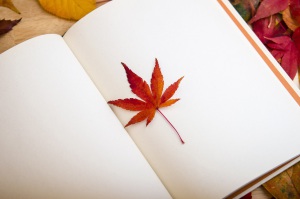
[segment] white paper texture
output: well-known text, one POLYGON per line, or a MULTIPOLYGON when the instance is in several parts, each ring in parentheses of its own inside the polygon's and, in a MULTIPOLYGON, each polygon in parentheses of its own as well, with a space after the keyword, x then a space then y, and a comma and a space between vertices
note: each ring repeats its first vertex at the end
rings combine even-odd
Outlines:
POLYGON ((0 198, 48 199, 105 198, 170 198, 168 193, 108 106, 64 42, 61 37, 53 35, 46 35, 28 41, 0 55, 0 160, 0 198))
MULTIPOLYGON (((146 127, 144 122, 126 128, 174 198, 221 198, 280 164, 298 155, 300 150, 299 140, 300 116, 299 106, 290 95, 220 6, 217 1, 198 1, 194 0, 182 1, 159 0, 145 1, 137 0, 119 1, 115 0, 94 11, 70 29, 64 38, 107 101, 111 100, 136 97, 130 90, 125 72, 120 63, 124 62, 137 74, 149 82, 156 57, 159 61, 165 82, 166 87, 182 76, 185 76, 174 97, 182 99, 173 106, 161 110, 179 131, 187 144, 182 145, 171 126, 157 113, 153 121, 146 127)), ((111 106, 124 126, 135 113, 111 106)))

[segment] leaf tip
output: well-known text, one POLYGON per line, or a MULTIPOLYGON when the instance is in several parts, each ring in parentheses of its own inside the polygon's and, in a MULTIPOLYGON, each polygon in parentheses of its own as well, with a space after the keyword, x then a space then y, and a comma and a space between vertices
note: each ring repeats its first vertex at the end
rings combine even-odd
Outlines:
POLYGON ((128 70, 129 72, 130 70, 126 64, 122 62, 121 63, 127 74, 128 70))
POLYGON ((14 26, 15 26, 20 22, 22 18, 21 18, 17 20, 6 20, 4 19, 0 20, 0 35, 4 34, 12 30, 14 26))

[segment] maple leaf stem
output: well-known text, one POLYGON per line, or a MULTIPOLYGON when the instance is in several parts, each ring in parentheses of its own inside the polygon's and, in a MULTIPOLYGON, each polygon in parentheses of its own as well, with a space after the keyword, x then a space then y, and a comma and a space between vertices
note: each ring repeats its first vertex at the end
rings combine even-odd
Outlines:
POLYGON ((175 131, 179 137, 180 140, 183 145, 185 143, 179 133, 173 125, 161 111, 157 108, 157 110, 166 120, 171 126, 175 131))

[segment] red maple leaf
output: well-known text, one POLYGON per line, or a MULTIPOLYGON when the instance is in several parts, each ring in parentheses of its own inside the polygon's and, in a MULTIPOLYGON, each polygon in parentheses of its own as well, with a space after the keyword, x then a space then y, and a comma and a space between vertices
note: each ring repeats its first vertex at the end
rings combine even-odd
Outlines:
POLYGON ((294 78, 297 72, 298 66, 298 60, 299 52, 294 42, 289 36, 279 36, 281 37, 265 38, 270 41, 272 42, 267 43, 267 46, 274 57, 281 65, 282 67, 292 80, 294 78))
POLYGON ((271 38, 281 36, 289 36, 289 33, 288 28, 285 24, 280 15, 281 14, 277 14, 264 18, 260 19, 256 21, 252 24, 252 29, 261 41, 262 43, 266 45, 269 41, 269 40, 265 38, 271 38))
POLYGON ((257 10, 256 13, 248 23, 251 24, 256 21, 263 18, 267 17, 282 11, 286 9, 288 7, 289 1, 290 0, 266 0, 262 1, 257 10))
POLYGON ((183 77, 179 78, 177 81, 172 84, 163 92, 164 84, 163 76, 160 69, 159 64, 157 59, 155 59, 155 66, 153 71, 150 85, 126 66, 126 64, 122 63, 123 66, 127 75, 127 79, 130 85, 131 91, 141 99, 132 98, 120 99, 108 101, 108 103, 130 111, 140 111, 135 115, 131 119, 124 127, 146 120, 146 125, 148 125, 153 119, 157 110, 162 115, 168 122, 177 133, 182 143, 184 142, 178 132, 175 128, 166 117, 162 113, 159 108, 170 106, 177 102, 180 99, 170 99, 174 94, 178 88, 181 81, 183 77))

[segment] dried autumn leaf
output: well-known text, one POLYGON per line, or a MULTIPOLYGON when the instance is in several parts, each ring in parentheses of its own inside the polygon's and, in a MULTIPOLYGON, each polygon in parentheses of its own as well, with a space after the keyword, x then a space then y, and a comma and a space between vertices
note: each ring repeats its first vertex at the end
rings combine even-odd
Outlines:
POLYGON ((275 58, 280 63, 282 67, 292 80, 295 76, 297 72, 298 66, 298 60, 299 52, 295 44, 289 36, 279 36, 281 37, 265 38, 271 41, 270 43, 267 43, 267 45, 270 49, 270 51, 275 58))
POLYGON ((19 14, 20 14, 19 10, 15 7, 11 0, 0 0, 0 6, 6 7, 19 14))
POLYGON ((159 108, 170 106, 177 102, 180 99, 170 99, 175 93, 178 88, 181 81, 183 77, 179 78, 177 81, 172 84, 163 92, 164 84, 163 76, 160 69, 159 64, 157 58, 155 61, 155 66, 152 74, 151 81, 150 85, 140 77, 127 67, 127 65, 123 63, 122 64, 125 70, 130 87, 132 92, 140 98, 141 100, 133 98, 120 99, 108 101, 108 103, 130 111, 140 111, 135 115, 131 119, 124 127, 146 120, 146 125, 148 125, 153 119, 157 110, 163 116, 174 129, 178 135, 182 143, 184 142, 179 134, 172 124, 168 120, 162 113, 159 108))
POLYGON ((292 37, 293 43, 294 41, 295 45, 298 50, 298 71, 299 83, 300 81, 300 72, 299 74, 300 70, 300 27, 298 27, 293 33, 292 37))
POLYGON ((300 50, 300 27, 296 29, 293 33, 292 38, 297 48, 300 50))
POLYGON ((249 22, 249 24, 250 24, 258 20, 272 15, 280 12, 284 10, 288 7, 289 0, 263 0, 259 6, 256 13, 253 17, 249 22))
POLYGON ((59 17, 67 19, 78 20, 96 8, 96 4, 95 0, 66 0, 62 2, 61 0, 39 0, 41 6, 47 11, 59 17))
POLYGON ((10 31, 10 29, 11 31, 13 27, 21 21, 21 19, 17 20, 7 20, 4 19, 0 20, 0 35, 4 34, 10 31))
POLYGON ((291 179, 295 187, 295 188, 300 195, 300 162, 299 162, 292 167, 294 169, 292 170, 293 172, 291 176, 291 179))
POLYGON ((299 185, 300 185, 299 180, 300 182, 300 163, 297 163, 297 164, 285 171, 281 173, 272 179, 265 183, 263 185, 269 193, 273 195, 276 198, 300 199, 299 185))
POLYGON ((269 40, 265 38, 269 38, 281 36, 289 34, 288 31, 288 29, 282 20, 280 15, 278 14, 276 14, 269 17, 263 18, 256 21, 252 24, 252 29, 254 32, 262 42, 262 43, 266 44, 269 40))
POLYGON ((256 9, 260 1, 261 0, 230 0, 230 2, 245 21, 248 21, 254 16, 255 12, 256 9))
POLYGON ((290 12, 293 19, 298 23, 300 23, 300 4, 299 0, 290 0, 290 12))
POLYGON ((293 31, 295 31, 296 28, 297 30, 297 26, 298 28, 300 24, 293 18, 290 11, 290 7, 289 7, 282 12, 282 17, 287 26, 293 31))
POLYGON ((240 198, 241 199, 252 199, 252 193, 250 191, 249 193, 240 198))
POLYGON ((300 162, 299 162, 293 166, 293 172, 291 176, 292 181, 298 193, 300 194, 300 162))

